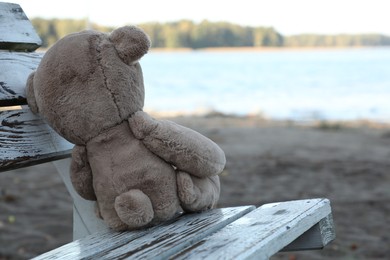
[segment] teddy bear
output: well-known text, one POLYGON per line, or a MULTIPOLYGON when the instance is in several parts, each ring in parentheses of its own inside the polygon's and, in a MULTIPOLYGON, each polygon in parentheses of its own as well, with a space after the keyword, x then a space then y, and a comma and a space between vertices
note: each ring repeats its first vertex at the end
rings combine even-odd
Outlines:
POLYGON ((144 86, 142 70, 139 61, 149 50, 151 43, 149 38, 142 29, 135 26, 125 26, 108 33, 103 33, 91 30, 70 34, 56 42, 45 54, 36 70, 29 75, 26 85, 26 95, 28 104, 33 113, 39 113, 54 130, 74 145, 70 168, 71 181, 78 194, 84 199, 96 201, 97 214, 111 228, 116 231, 140 229, 172 219, 185 212, 197 212, 215 207, 220 195, 220 187, 219 174, 223 171, 226 161, 224 152, 218 145, 198 132, 167 120, 156 120, 143 111, 144 101, 144 86))

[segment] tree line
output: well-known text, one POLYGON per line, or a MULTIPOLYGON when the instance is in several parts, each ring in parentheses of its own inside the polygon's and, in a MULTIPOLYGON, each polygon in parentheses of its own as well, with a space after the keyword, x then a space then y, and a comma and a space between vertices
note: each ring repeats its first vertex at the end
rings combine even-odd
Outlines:
MULTIPOLYGON (((188 48, 195 49, 213 47, 342 47, 365 46, 383 46, 390 45, 390 37, 385 35, 377 34, 348 34, 330 35, 304 34, 289 36, 284 36, 271 27, 257 27, 243 26, 226 22, 212 22, 205 20, 199 23, 188 20, 179 20, 181 21, 163 23, 153 22, 138 24, 150 37, 152 41, 152 47, 157 48, 188 48)), ((32 21, 33 25, 43 42, 43 47, 49 47, 59 39, 70 33, 80 31, 88 28, 106 32, 111 32, 114 28, 91 23, 87 20, 59 19, 50 19, 34 18, 32 21)))

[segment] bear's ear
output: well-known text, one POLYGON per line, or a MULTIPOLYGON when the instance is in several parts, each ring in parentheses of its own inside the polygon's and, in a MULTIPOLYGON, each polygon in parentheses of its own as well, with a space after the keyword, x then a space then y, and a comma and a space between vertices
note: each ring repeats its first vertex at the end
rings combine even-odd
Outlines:
POLYGON ((109 36, 110 41, 113 43, 120 57, 125 63, 129 65, 134 63, 138 61, 141 57, 147 53, 150 47, 151 43, 149 38, 144 31, 137 27, 133 26, 125 26, 117 29, 112 32, 109 36))
POLYGON ((27 102, 30 108, 33 113, 38 113, 38 107, 36 101, 34 90, 33 79, 34 79, 35 71, 29 75, 27 80, 25 89, 25 93, 27 100, 27 102))

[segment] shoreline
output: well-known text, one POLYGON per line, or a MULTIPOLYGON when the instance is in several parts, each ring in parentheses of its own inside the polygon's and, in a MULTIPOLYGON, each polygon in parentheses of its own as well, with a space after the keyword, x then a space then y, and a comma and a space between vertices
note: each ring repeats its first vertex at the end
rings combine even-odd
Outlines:
POLYGON ((390 120, 386 121, 377 120, 366 118, 342 120, 340 119, 308 119, 302 120, 290 118, 283 119, 279 119, 266 116, 260 113, 258 114, 253 114, 249 113, 244 115, 230 114, 217 111, 197 112, 193 112, 167 111, 155 111, 145 110, 146 113, 158 119, 163 119, 176 121, 177 120, 201 120, 207 118, 212 118, 218 120, 219 122, 224 121, 229 121, 233 125, 237 126, 241 125, 240 122, 244 122, 250 120, 251 124, 262 125, 283 126, 316 127, 321 129, 336 130, 344 128, 364 128, 383 129, 390 128, 390 120))
MULTIPOLYGON (((207 52, 216 52, 214 53, 223 52, 262 52, 266 53, 271 52, 299 52, 322 51, 335 51, 352 50, 375 49, 373 50, 382 49, 390 49, 390 46, 345 46, 323 47, 307 47, 303 46, 301 47, 213 47, 201 48, 197 49, 180 47, 178 48, 169 48, 151 47, 148 53, 170 53, 207 52)), ((50 47, 40 47, 34 52, 42 53, 46 52, 50 47)))
POLYGON ((167 53, 174 52, 172 53, 191 52, 295 52, 318 51, 336 51, 351 50, 374 49, 390 49, 390 46, 336 46, 332 47, 211 47, 195 49, 189 48, 151 48, 149 52, 154 53, 152 52, 159 53, 167 53))

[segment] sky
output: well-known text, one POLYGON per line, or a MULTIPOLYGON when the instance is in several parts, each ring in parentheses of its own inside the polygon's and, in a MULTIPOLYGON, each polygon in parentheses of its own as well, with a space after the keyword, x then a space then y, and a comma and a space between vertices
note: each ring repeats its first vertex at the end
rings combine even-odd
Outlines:
POLYGON ((284 35, 290 35, 304 33, 333 34, 344 33, 378 33, 390 35, 390 0, 237 0, 233 1, 229 0, 157 0, 153 1, 149 0, 130 1, 126 0, 64 0, 60 1, 50 0, 7 0, 11 2, 20 4, 29 18, 39 17, 48 18, 70 18, 81 19, 89 17, 91 21, 98 24, 118 27, 127 24, 136 24, 153 21, 161 22, 174 21, 182 19, 188 19, 199 22, 205 19, 212 21, 225 21, 247 26, 271 26, 284 35))

